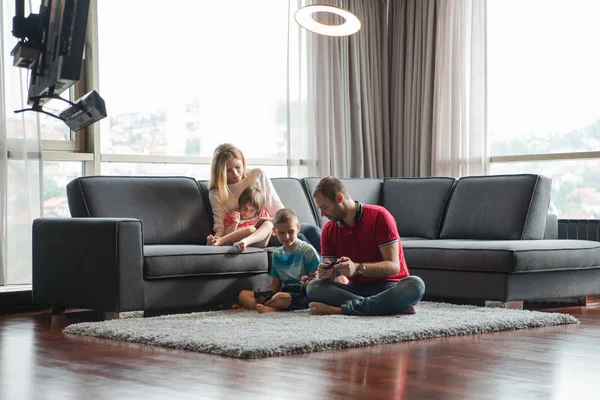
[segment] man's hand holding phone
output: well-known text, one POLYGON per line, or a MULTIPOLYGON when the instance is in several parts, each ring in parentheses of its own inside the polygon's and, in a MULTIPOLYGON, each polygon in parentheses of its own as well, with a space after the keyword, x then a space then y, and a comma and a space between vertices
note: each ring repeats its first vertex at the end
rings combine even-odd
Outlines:
POLYGON ((339 260, 326 260, 319 264, 318 273, 319 279, 327 279, 333 281, 336 276, 336 272, 335 267, 339 262, 339 260))

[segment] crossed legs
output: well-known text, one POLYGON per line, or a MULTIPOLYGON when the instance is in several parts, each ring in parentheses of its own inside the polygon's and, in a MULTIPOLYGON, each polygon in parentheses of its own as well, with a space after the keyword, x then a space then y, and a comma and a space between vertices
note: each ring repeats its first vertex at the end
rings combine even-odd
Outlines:
POLYGON ((342 284, 325 280, 315 280, 309 283, 307 290, 307 294, 310 301, 310 313, 315 314, 376 315, 387 315, 405 313, 414 313, 413 306, 417 304, 423 296, 425 288, 424 282, 418 276, 409 276, 396 283, 392 282, 367 284, 342 284))
POLYGON ((238 297, 239 304, 248 309, 256 309, 259 313, 274 312, 289 308, 292 302, 292 298, 290 294, 285 292, 278 292, 264 304, 257 303, 254 297, 254 292, 249 290, 243 290, 238 297))

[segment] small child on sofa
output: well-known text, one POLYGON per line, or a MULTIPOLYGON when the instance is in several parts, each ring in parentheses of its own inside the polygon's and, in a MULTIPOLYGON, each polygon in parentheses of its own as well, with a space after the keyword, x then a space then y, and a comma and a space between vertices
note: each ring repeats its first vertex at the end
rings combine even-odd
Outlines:
POLYGON ((283 245, 274 251, 272 267, 269 273, 272 278, 272 282, 257 300, 254 291, 244 289, 239 295, 239 304, 249 309, 255 309, 260 313, 287 310, 307 309, 309 305, 304 282, 308 282, 310 274, 315 274, 321 259, 315 249, 309 244, 296 238, 300 227, 296 213, 292 209, 284 208, 277 211, 273 220, 274 233, 283 245))
POLYGON ((264 208, 265 202, 265 198, 262 192, 256 186, 250 186, 241 193, 239 199, 239 209, 231 212, 224 218, 224 225, 225 227, 223 236, 219 238, 209 236, 208 241, 208 245, 219 246, 232 244, 234 246, 245 252, 245 248, 240 248, 239 242, 256 231, 257 227, 255 225, 262 219, 270 219, 270 215, 264 208))

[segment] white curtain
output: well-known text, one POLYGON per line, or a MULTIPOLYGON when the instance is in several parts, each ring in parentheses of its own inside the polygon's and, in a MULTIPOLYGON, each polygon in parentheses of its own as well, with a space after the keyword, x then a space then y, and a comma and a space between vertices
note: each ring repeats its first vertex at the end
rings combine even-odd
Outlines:
POLYGON ((313 114, 308 104, 308 50, 307 32, 297 24, 294 18, 294 14, 298 9, 310 3, 306 0, 289 0, 288 37, 288 50, 287 59, 288 71, 287 104, 288 126, 288 172, 289 176, 301 177, 318 175, 316 168, 317 164, 315 155, 316 151, 313 114))
MULTIPOLYGON (((347 177, 382 177, 389 174, 390 166, 389 103, 386 22, 387 0, 290 0, 290 47, 293 51, 288 58, 294 60, 289 69, 290 73, 289 79, 295 89, 289 93, 302 95, 298 107, 292 98, 290 103, 291 137, 306 138, 304 143, 289 141, 303 146, 291 145, 292 159, 303 149, 307 149, 306 156, 309 160, 304 171, 307 175, 347 177), (330 37, 308 32, 297 25, 293 19, 293 13, 303 6, 316 3, 332 5, 346 9, 356 14, 363 24, 361 31, 349 37, 330 37)), ((314 18, 323 23, 340 24, 333 14, 319 15, 315 13, 314 18)))
MULTIPOLYGON (((486 174, 489 168, 486 119, 486 0, 290 0, 290 15, 302 6, 314 3, 333 5, 353 11, 363 23, 361 31, 348 37, 330 37, 305 32, 290 18, 290 42, 298 45, 290 55, 290 82, 299 101, 290 100, 290 150, 293 165, 301 163, 294 156, 301 153, 305 164, 304 175, 351 177, 420 176, 457 176, 486 174)), ((323 16, 315 17, 322 23, 340 23, 329 16, 329 20, 322 20, 323 16)))
POLYGON ((486 118, 486 0, 439 0, 437 7, 437 35, 436 39, 432 155, 432 176, 447 176, 486 175, 489 169, 486 118))
POLYGON ((41 171, 42 167, 39 119, 36 112, 28 112, 15 114, 14 110, 27 108, 27 70, 13 66, 10 52, 18 40, 11 35, 12 18, 15 14, 14 0, 2 0, 0 12, 1 18, 0 35, 0 113, 0 208, 1 234, 0 285, 13 284, 31 284, 31 225, 33 220, 41 215, 41 171))

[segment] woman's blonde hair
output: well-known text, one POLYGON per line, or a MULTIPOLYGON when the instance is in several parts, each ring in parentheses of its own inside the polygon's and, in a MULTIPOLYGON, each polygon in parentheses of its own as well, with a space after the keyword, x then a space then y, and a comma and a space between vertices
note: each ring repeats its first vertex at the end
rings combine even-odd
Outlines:
POLYGON ((242 152, 238 148, 233 145, 228 143, 218 145, 214 152, 211 167, 211 178, 209 184, 209 190, 217 189, 218 191, 221 202, 225 203, 228 197, 226 165, 230 160, 235 159, 241 160, 243 169, 243 178, 247 178, 246 164, 244 156, 242 152))

